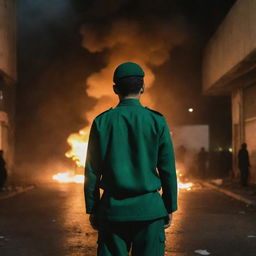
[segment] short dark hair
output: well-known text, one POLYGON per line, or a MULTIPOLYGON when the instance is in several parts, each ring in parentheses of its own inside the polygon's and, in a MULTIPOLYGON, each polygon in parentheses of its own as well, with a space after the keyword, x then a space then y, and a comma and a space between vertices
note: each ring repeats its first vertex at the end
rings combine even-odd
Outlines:
POLYGON ((118 91, 122 96, 126 96, 132 94, 138 94, 142 87, 143 87, 144 81, 143 77, 139 76, 128 76, 130 77, 125 77, 118 80, 115 85, 118 89, 118 91))

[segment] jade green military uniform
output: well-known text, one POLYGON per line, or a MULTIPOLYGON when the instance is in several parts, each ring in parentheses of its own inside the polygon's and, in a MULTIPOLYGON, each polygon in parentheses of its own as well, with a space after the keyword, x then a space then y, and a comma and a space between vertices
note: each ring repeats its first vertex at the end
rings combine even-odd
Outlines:
POLYGON ((96 214, 100 220, 98 244, 98 256, 127 256, 131 246, 133 256, 163 256, 165 243, 164 217, 177 210, 177 183, 174 154, 170 133, 164 117, 159 113, 143 106, 138 99, 127 98, 120 101, 116 107, 101 114, 94 119, 90 132, 85 172, 85 188, 86 210, 87 214, 96 214), (104 191, 101 200, 99 191, 100 187, 104 191), (162 197, 159 192, 161 187, 163 192, 162 197))

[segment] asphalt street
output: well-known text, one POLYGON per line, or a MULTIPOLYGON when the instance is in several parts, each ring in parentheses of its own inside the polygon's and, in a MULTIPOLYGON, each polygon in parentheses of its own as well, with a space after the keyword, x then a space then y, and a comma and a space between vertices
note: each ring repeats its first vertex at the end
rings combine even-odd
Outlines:
MULTIPOLYGON (((49 184, 42 184, 33 190, 9 199, 0 200, 0 256, 78 256, 82 255, 89 256, 96 256, 97 233, 91 228, 88 222, 88 217, 84 212, 83 186, 79 184, 62 184, 53 183, 49 184)), ((230 198, 213 190, 197 186, 190 191, 183 191, 179 193, 179 210, 174 214, 173 225, 166 230, 167 242, 166 255, 175 256, 187 256, 198 255, 194 251, 199 249, 206 250, 213 256, 256 256, 256 212, 255 208, 248 207, 243 203, 230 198)))

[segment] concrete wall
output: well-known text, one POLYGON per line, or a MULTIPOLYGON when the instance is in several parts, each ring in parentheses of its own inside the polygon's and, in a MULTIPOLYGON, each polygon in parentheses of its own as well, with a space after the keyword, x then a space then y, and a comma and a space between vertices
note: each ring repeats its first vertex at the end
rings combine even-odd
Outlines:
POLYGON ((244 89, 243 96, 244 107, 243 111, 244 123, 244 141, 247 143, 249 155, 250 157, 251 167, 250 171, 251 175, 250 176, 250 180, 252 183, 256 183, 256 84, 254 84, 244 89))
POLYGON ((14 168, 14 142, 15 120, 15 88, 14 84, 6 84, 6 82, 2 79, 0 74, 0 149, 4 151, 4 158, 6 162, 9 175, 10 177, 13 172, 14 168))
POLYGON ((238 152, 242 143, 247 143, 252 165, 250 181, 256 184, 256 0, 238 0, 236 2, 214 35, 209 42, 205 50, 203 64, 203 91, 208 94, 232 94, 232 130, 233 166, 234 176, 239 176, 237 157, 238 152))
POLYGON ((15 93, 16 71, 16 11, 15 0, 0 0, 0 149, 4 151, 4 158, 6 162, 9 178, 10 182, 14 168, 14 144, 15 116, 15 93))
POLYGON ((15 4, 15 0, 0 0, 0 71, 10 78, 16 81, 16 21, 15 4))
POLYGON ((250 175, 250 183, 256 183, 256 84, 250 86, 246 88, 240 88, 233 90, 232 95, 232 123, 233 127, 232 131, 233 151, 233 171, 235 177, 239 176, 238 164, 237 155, 242 143, 247 143, 250 160, 251 164, 250 175))
POLYGON ((244 141, 244 136, 243 115, 243 90, 241 89, 237 89, 232 91, 232 135, 233 163, 233 169, 234 175, 235 177, 239 175, 238 164, 237 156, 241 145, 244 141))
POLYGON ((249 155, 250 159, 251 168, 250 169, 250 182, 256 184, 256 142, 255 144, 256 140, 256 117, 255 120, 252 120, 246 124, 245 129, 245 140, 247 144, 248 148, 249 155))
POLYGON ((209 42, 205 50, 203 65, 203 91, 207 93, 216 93, 216 87, 222 87, 227 90, 227 83, 249 71, 256 66, 254 61, 250 59, 256 60, 256 53, 255 55, 256 48, 256 0, 238 0, 234 5, 214 35, 209 42))

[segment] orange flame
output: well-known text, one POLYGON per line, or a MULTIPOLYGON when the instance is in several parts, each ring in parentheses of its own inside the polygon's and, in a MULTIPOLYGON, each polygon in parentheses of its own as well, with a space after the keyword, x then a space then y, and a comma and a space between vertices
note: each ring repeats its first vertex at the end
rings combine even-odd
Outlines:
POLYGON ((66 155, 66 157, 70 158, 75 162, 78 167, 84 167, 85 165, 86 156, 88 143, 88 139, 89 133, 86 129, 82 129, 77 133, 72 134, 68 137, 67 141, 71 148, 70 149, 65 155, 66 155))
POLYGON ((84 183, 84 175, 75 175, 74 173, 70 172, 63 172, 65 173, 60 173, 53 175, 52 179, 61 183, 82 183, 80 184, 84 183))
MULTIPOLYGON (((77 167, 85 167, 86 156, 87 152, 88 140, 89 133, 87 129, 85 128, 76 133, 72 134, 68 137, 67 141, 70 146, 70 151, 66 152, 65 156, 73 160, 75 163, 77 167)), ((58 173, 52 176, 52 179, 61 183, 84 183, 84 175, 82 174, 77 174, 76 175, 74 171, 72 172, 68 172, 58 173)))
POLYGON ((191 182, 182 182, 181 180, 183 176, 183 174, 179 171, 181 170, 177 169, 177 175, 178 183, 178 187, 179 189, 183 189, 189 191, 192 189, 193 183, 191 182))
MULTIPOLYGON (((84 167, 85 165, 86 156, 88 143, 88 138, 89 134, 88 130, 84 129, 83 129, 78 132, 80 133, 72 134, 70 135, 67 141, 71 147, 71 148, 66 154, 67 157, 72 159, 76 164, 79 167, 84 167)), ((59 173, 55 175, 52 176, 53 180, 63 183, 84 183, 84 175, 77 175, 73 172, 65 172, 63 173, 59 173)), ((177 170, 178 186, 179 189, 184 190, 190 191, 194 183, 190 182, 181 182, 183 175, 178 168, 177 170)))

